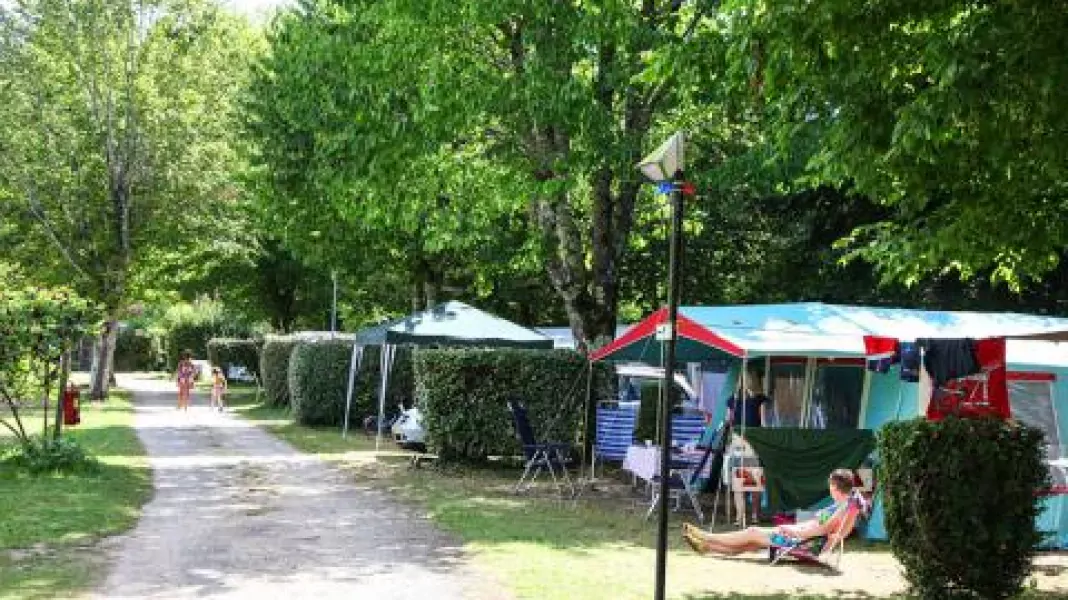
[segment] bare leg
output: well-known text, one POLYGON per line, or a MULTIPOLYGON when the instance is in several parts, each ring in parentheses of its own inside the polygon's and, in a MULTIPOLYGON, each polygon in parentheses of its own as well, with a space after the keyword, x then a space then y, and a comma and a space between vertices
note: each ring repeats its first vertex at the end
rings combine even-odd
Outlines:
POLYGON ((745 513, 745 492, 734 492, 734 501, 736 510, 735 517, 735 521, 740 524, 745 513))
POLYGON ((750 527, 742 531, 717 534, 711 534, 695 529, 687 530, 691 536, 700 541, 706 550, 722 554, 738 554, 744 552, 761 550, 769 547, 771 543, 770 538, 771 530, 754 527, 750 527))

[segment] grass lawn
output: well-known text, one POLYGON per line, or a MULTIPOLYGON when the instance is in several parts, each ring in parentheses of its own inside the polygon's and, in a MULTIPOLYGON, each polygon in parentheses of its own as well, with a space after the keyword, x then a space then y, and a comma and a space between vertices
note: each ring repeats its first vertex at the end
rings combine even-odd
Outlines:
MULTIPOLYGON (((643 496, 618 483, 605 486, 575 502, 558 500, 545 485, 533 493, 516 496, 511 492, 519 473, 516 469, 409 468, 408 454, 397 450, 390 442, 382 445, 388 451, 375 460, 372 441, 357 430, 344 440, 337 429, 314 429, 294 424, 285 411, 252 404, 253 396, 247 393, 232 394, 230 403, 240 414, 303 451, 317 454, 350 470, 362 482, 371 482, 424 509, 438 525, 461 538, 480 569, 509 586, 517 598, 546 600, 595 598, 644 599, 652 595, 655 558, 655 524, 641 520, 647 504, 643 496)), ((839 576, 790 564, 770 568, 761 558, 715 560, 699 557, 683 547, 678 533, 684 514, 672 516, 669 558, 669 596, 681 600, 822 598, 831 597, 893 597, 901 583, 886 545, 851 541, 839 576)), ((1036 593, 1027 598, 1065 597, 1036 593)))
MULTIPOLYGON (((592 492, 577 502, 559 500, 546 489, 538 489, 534 495, 514 495, 511 490, 518 476, 517 470, 408 468, 407 454, 396 450, 390 442, 382 446, 389 451, 377 461, 373 455, 374 442, 356 430, 345 440, 336 429, 314 429, 293 424, 285 411, 247 403, 252 397, 237 395, 230 398, 239 413, 303 451, 316 453, 351 470, 362 481, 370 481, 425 509, 437 524, 459 536, 476 559, 476 564, 501 581, 507 582, 517 597, 536 599, 580 599, 585 598, 646 599, 652 594, 655 556, 655 526, 642 520, 646 499, 620 485, 611 486, 616 493, 592 492)), ((707 591, 702 580, 692 575, 701 572, 703 560, 684 548, 677 534, 682 520, 673 516, 668 581, 692 581, 695 585, 671 585, 672 597, 690 600, 711 600, 715 598, 806 598, 795 593, 763 596, 717 595, 707 591)))
MULTIPOLYGON (((151 492, 151 475, 144 457, 144 450, 131 426, 132 412, 127 395, 115 391, 104 405, 82 404, 82 424, 66 431, 104 464, 101 473, 90 476, 58 476, 32 477, 0 472, 0 598, 48 598, 67 597, 91 584, 99 571, 101 550, 91 547, 100 537, 124 531, 133 525, 151 492)), ((25 421, 28 426, 40 429, 39 411, 25 421)), ((11 437, 0 437, 0 443, 11 443, 11 437)))

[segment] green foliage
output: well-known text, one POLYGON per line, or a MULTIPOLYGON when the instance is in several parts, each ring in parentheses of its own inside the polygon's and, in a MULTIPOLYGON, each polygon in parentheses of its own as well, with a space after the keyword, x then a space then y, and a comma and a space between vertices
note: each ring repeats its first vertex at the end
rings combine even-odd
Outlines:
POLYGON ((290 407, 289 378, 289 366, 292 352, 298 341, 292 338, 272 337, 266 337, 260 352, 260 364, 259 371, 265 391, 267 405, 278 407, 290 407))
MULTIPOLYGON (((288 378, 291 410, 295 420, 302 425, 338 425, 343 422, 352 349, 352 341, 334 340, 320 340, 297 344, 293 349, 289 364, 288 378)), ((354 413, 352 421, 356 421, 355 416, 360 413, 354 413)))
MULTIPOLYGON (((526 405, 532 428, 539 440, 577 443, 580 439, 583 413, 591 364, 578 352, 521 350, 417 349, 413 359, 417 401, 424 415, 428 448, 445 460, 482 460, 491 455, 514 456, 520 451, 507 401, 511 398, 519 399, 526 405)), ((592 364, 595 402, 614 398, 614 376, 610 365, 592 364)))
POLYGON ((225 374, 230 367, 239 366, 244 367, 251 374, 258 378, 260 374, 260 352, 264 343, 262 339, 211 338, 207 344, 207 355, 211 364, 222 367, 225 374))
POLYGON ((208 354, 207 344, 209 340, 215 337, 248 337, 251 333, 251 328, 243 319, 227 310, 218 302, 201 302, 193 304, 179 304, 169 309, 164 317, 162 326, 165 330, 167 363, 168 369, 175 369, 180 355, 184 350, 191 350, 195 358, 206 358, 208 354))
POLYGON ((657 426, 659 420, 658 416, 660 403, 660 386, 655 384, 643 383, 639 380, 640 398, 637 419, 635 425, 634 440, 641 442, 648 440, 658 443, 661 436, 657 426))
POLYGON ((0 454, 0 469, 4 468, 11 469, 10 473, 24 472, 34 475, 61 474, 92 474, 100 471, 100 463, 86 452, 84 448, 74 440, 68 437, 55 438, 39 436, 30 439, 29 443, 18 445, 9 450, 6 455, 0 454))
POLYGON ((161 370, 165 368, 166 362, 163 350, 163 340, 152 332, 131 327, 127 327, 120 330, 116 337, 115 353, 113 362, 115 371, 140 371, 161 370))
POLYGON ((767 135, 782 147, 801 139, 814 140, 804 180, 849 185, 891 208, 888 218, 858 229, 848 248, 880 265, 886 277, 913 283, 923 274, 956 271, 967 277, 982 273, 1014 284, 1052 269, 1066 245, 1068 228, 1060 213, 1067 197, 1062 183, 1068 176, 1063 158, 1068 144, 1060 133, 1068 128, 1068 88, 1059 84, 1068 78, 1062 33, 1068 25, 1068 14, 1040 0, 978 4, 965 0, 926 2, 828 0, 820 2, 786 0, 770 10, 764 0, 734 0, 729 6, 731 58, 727 73, 740 83, 767 119, 767 135))
POLYGON ((1040 511, 1036 491, 1048 485, 1042 432, 1031 428, 998 420, 948 418, 937 423, 920 419, 888 424, 878 434, 879 467, 877 479, 885 501, 886 525, 894 555, 901 562, 913 591, 923 598, 977 598, 989 599, 1008 598, 1020 592, 1041 536, 1036 529, 1036 519, 1040 511))
POLYGON ((20 418, 16 393, 30 390, 37 397, 44 397, 46 392, 54 391, 60 375, 61 358, 88 332, 98 313, 89 302, 66 289, 27 288, 23 289, 0 289, 0 398, 8 407, 14 419, 14 425, 0 417, 0 423, 14 434, 24 446, 30 446, 30 440, 20 418), (31 389, 34 383, 41 384, 39 389, 31 389))

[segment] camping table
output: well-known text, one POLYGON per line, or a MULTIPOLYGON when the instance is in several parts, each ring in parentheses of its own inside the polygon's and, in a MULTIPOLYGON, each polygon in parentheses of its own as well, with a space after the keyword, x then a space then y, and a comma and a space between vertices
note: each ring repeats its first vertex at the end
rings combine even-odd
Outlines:
MULTIPOLYGON (((623 470, 631 472, 634 477, 645 482, 651 493, 653 489, 649 485, 659 473, 660 463, 660 446, 632 445, 627 450, 622 466, 623 470)), ((685 462, 696 464, 702 457, 704 449, 696 449, 691 451, 684 450, 674 454, 674 463, 685 462)), ((702 477, 709 477, 712 460, 708 460, 703 468, 702 477)))

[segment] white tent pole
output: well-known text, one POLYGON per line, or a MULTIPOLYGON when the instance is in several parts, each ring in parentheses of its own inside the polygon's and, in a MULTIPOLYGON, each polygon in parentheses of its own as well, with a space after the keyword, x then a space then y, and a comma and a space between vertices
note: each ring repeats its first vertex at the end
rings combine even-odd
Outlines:
POLYGON ((378 433, 376 440, 376 454, 379 450, 380 440, 383 433, 386 397, 387 395, 390 371, 392 366, 396 345, 385 344, 382 348, 382 362, 381 367, 382 371, 379 406, 378 433))
POLYGON ((385 343, 381 346, 380 357, 380 378, 379 401, 377 424, 377 432, 375 444, 375 454, 379 452, 382 433, 385 408, 385 400, 388 382, 388 363, 387 356, 390 350, 391 346, 385 343))
POLYGON ((345 414, 343 426, 343 437, 347 437, 349 426, 355 377, 360 368, 362 361, 363 346, 354 343, 350 360, 350 367, 347 388, 345 414))

